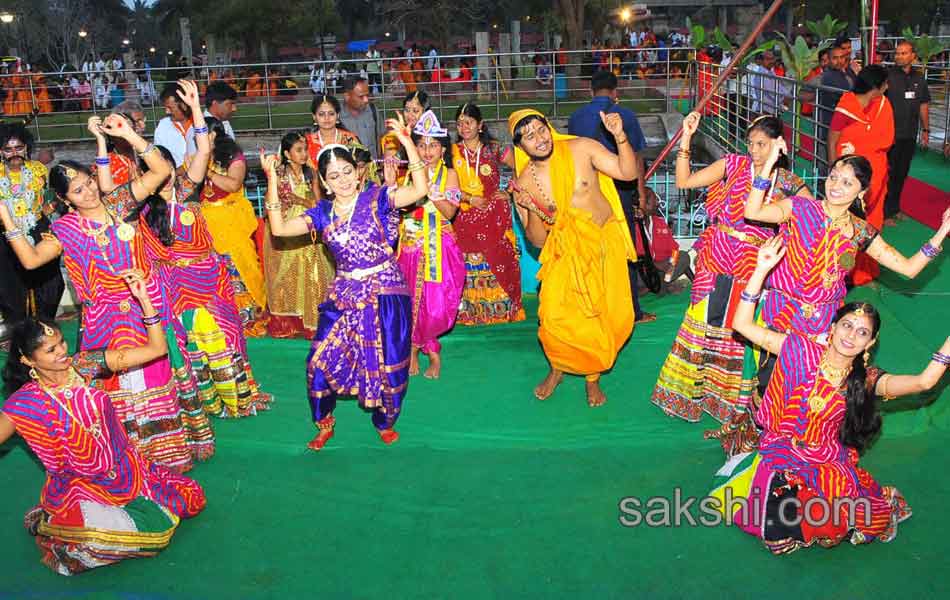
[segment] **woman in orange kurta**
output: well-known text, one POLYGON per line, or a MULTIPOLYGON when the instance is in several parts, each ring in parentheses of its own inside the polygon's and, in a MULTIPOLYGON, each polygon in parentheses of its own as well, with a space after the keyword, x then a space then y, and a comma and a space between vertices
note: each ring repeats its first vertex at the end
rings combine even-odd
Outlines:
POLYGON ((7 95, 4 101, 4 112, 7 116, 29 114, 32 110, 32 98, 30 88, 29 79, 19 72, 12 75, 8 80, 7 91, 7 95))
POLYGON ((247 79, 246 90, 246 96, 249 98, 261 97, 261 77, 258 73, 254 73, 247 79))
MULTIPOLYGON (((884 95, 887 88, 887 72, 881 65, 869 65, 859 73, 852 92, 845 93, 838 102, 830 127, 828 142, 830 161, 844 154, 855 154, 863 156, 870 162, 872 169, 872 180, 864 202, 865 220, 879 231, 883 226, 884 216, 883 212, 888 180, 888 165, 887 154, 894 141, 894 119, 891 105, 884 95)), ((860 253, 857 258, 855 270, 851 273, 854 285, 864 285, 876 279, 879 273, 878 263, 864 253, 860 253)))
POLYGON ((46 83, 42 74, 35 74, 33 77, 33 88, 35 99, 35 105, 40 113, 53 113, 53 108, 46 83))
POLYGON ((400 78, 404 84, 407 93, 411 93, 416 91, 415 76, 411 69, 411 65, 409 60, 404 60, 399 62, 397 68, 400 78))

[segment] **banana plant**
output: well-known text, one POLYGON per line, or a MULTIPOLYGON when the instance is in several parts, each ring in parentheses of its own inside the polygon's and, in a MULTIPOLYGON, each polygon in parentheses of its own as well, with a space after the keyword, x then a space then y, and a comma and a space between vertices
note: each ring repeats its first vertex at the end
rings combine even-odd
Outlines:
POLYGON ((704 48, 706 44, 706 30, 701 24, 693 24, 690 18, 686 17, 686 27, 690 34, 690 41, 694 49, 698 51, 704 48))
POLYGON ((924 67, 924 78, 926 79, 928 65, 933 57, 938 55, 948 49, 948 46, 942 42, 925 34, 920 36, 914 36, 912 29, 908 27, 901 31, 904 39, 910 41, 920 62, 924 67))
POLYGON ((815 35, 819 42, 823 42, 835 39, 839 33, 847 29, 849 23, 844 21, 839 21, 826 13, 822 19, 818 21, 806 21, 806 27, 811 33, 815 35))
MULTIPOLYGON (((819 65, 819 53, 831 43, 828 37, 816 47, 810 47, 806 40, 801 36, 797 36, 793 44, 784 35, 779 34, 780 38, 777 42, 786 68, 786 76, 795 80, 800 88, 814 69, 819 65)), ((797 95, 794 99, 795 114, 801 115, 801 101, 797 95)), ((800 126, 794 133, 794 147, 800 147, 800 126)))
MULTIPOLYGON (((775 42, 771 39, 760 44, 746 53, 740 61, 739 66, 744 66, 758 54, 768 50, 772 50, 775 46, 775 42)), ((723 32, 717 27, 713 32, 713 37, 717 45, 725 51, 734 56, 737 49, 723 32)))

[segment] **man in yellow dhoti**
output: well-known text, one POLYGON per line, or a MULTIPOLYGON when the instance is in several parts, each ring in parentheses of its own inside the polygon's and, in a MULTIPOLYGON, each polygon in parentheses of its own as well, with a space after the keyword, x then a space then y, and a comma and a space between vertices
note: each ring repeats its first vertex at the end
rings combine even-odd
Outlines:
POLYGON ((613 154, 597 141, 557 134, 538 110, 518 110, 509 117, 509 128, 515 148, 516 171, 515 196, 528 241, 541 249, 539 328, 539 337, 551 370, 533 392, 540 401, 549 398, 566 373, 585 376, 587 400, 590 407, 601 406, 607 399, 599 384, 600 374, 611 368, 619 351, 632 332, 635 319, 626 261, 636 261, 636 255, 613 179, 632 180, 638 176, 637 158, 623 131, 620 115, 600 113, 604 126, 617 140, 619 155, 613 154))

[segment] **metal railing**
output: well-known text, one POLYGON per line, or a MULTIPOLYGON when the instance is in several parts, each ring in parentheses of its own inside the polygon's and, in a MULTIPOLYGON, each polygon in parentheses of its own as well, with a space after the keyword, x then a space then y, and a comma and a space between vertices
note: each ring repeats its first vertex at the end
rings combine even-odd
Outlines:
POLYGON ((401 108, 405 94, 418 88, 429 93, 432 107, 443 121, 452 120, 457 107, 467 101, 477 101, 490 121, 503 121, 511 112, 532 105, 554 118, 568 115, 589 98, 588 77, 599 68, 609 66, 619 74, 624 101, 641 112, 669 112, 688 87, 687 74, 692 51, 687 48, 662 49, 615 49, 599 51, 540 51, 509 53, 444 55, 437 58, 430 69, 427 56, 410 62, 404 57, 378 59, 373 69, 366 58, 317 61, 236 64, 189 68, 183 67, 124 69, 120 71, 13 74, 0 76, 5 96, 3 104, 5 116, 28 114, 35 106, 39 111, 31 125, 37 143, 44 144, 92 140, 84 125, 90 115, 107 113, 112 106, 125 99, 140 101, 146 109, 149 133, 165 114, 158 97, 165 83, 186 76, 197 79, 202 91, 210 81, 223 80, 239 91, 239 108, 231 123, 239 133, 281 131, 313 125, 310 103, 316 91, 341 95, 345 75, 360 74, 370 80, 373 102, 384 113, 401 108))
MULTIPOLYGON (((508 115, 519 108, 536 107, 554 119, 565 117, 590 100, 588 76, 605 65, 619 73, 622 102, 639 113, 685 113, 721 72, 722 65, 696 62, 694 50, 687 48, 624 49, 560 52, 545 51, 482 55, 472 54, 439 56, 430 69, 427 56, 410 65, 405 58, 378 58, 378 77, 365 58, 339 60, 223 65, 186 70, 181 68, 127 70, 114 74, 139 83, 126 98, 144 100, 152 128, 165 113, 156 96, 164 81, 187 75, 196 77, 202 87, 212 80, 225 80, 239 91, 240 108, 231 121, 239 135, 277 132, 313 126, 310 105, 314 90, 340 93, 344 74, 362 72, 369 80, 374 103, 383 114, 402 107, 403 96, 413 88, 427 91, 432 107, 445 124, 454 120, 456 107, 470 100, 479 103, 487 120, 501 133, 508 115)), ((816 80, 801 82, 741 67, 710 103, 700 127, 704 135, 726 152, 745 152, 745 129, 759 113, 772 112, 782 115, 794 169, 814 191, 827 165, 823 141, 827 136, 827 125, 817 118, 821 111, 835 108, 821 105, 835 90, 819 86, 816 80)), ((31 125, 38 144, 92 140, 84 125, 89 115, 109 111, 91 98, 73 95, 48 101, 55 111, 38 115, 31 125)), ((694 237, 706 225, 702 192, 675 189, 672 163, 664 165, 648 182, 662 200, 660 208, 678 237, 694 237)), ((927 66, 927 80, 931 94, 930 147, 941 148, 950 128, 950 69, 942 56, 927 66)), ((22 104, 43 103, 42 82, 81 74, 66 73, 20 78, 20 87, 6 86, 5 109, 14 106, 20 92, 22 104)), ((248 196, 261 208, 263 193, 252 171, 247 182, 248 196)))

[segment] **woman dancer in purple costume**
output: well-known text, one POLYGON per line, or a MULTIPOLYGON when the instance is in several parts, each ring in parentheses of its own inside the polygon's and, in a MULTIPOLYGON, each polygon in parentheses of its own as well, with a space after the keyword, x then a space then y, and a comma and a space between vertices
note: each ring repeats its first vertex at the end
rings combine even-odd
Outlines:
MULTIPOLYGON (((313 419, 320 431, 307 447, 318 452, 334 434, 335 419, 333 413, 338 395, 356 395, 363 408, 372 410, 372 421, 384 443, 391 444, 399 438, 394 428, 407 387, 412 316, 411 296, 395 259, 393 250, 397 232, 392 225, 395 212, 425 197, 428 190, 424 163, 411 139, 411 133, 401 118, 388 120, 387 124, 406 150, 413 185, 397 188, 372 185, 362 193, 355 160, 344 146, 333 144, 324 147, 318 156, 317 168, 327 195, 316 207, 285 223, 281 215, 277 193, 276 156, 260 157, 269 181, 266 207, 272 235, 279 237, 298 236, 309 232, 314 240, 320 236, 333 255, 338 269, 328 299, 321 307, 317 330, 308 359, 308 389, 313 419)), ((385 168, 393 175, 394 164, 386 163, 385 168)))

